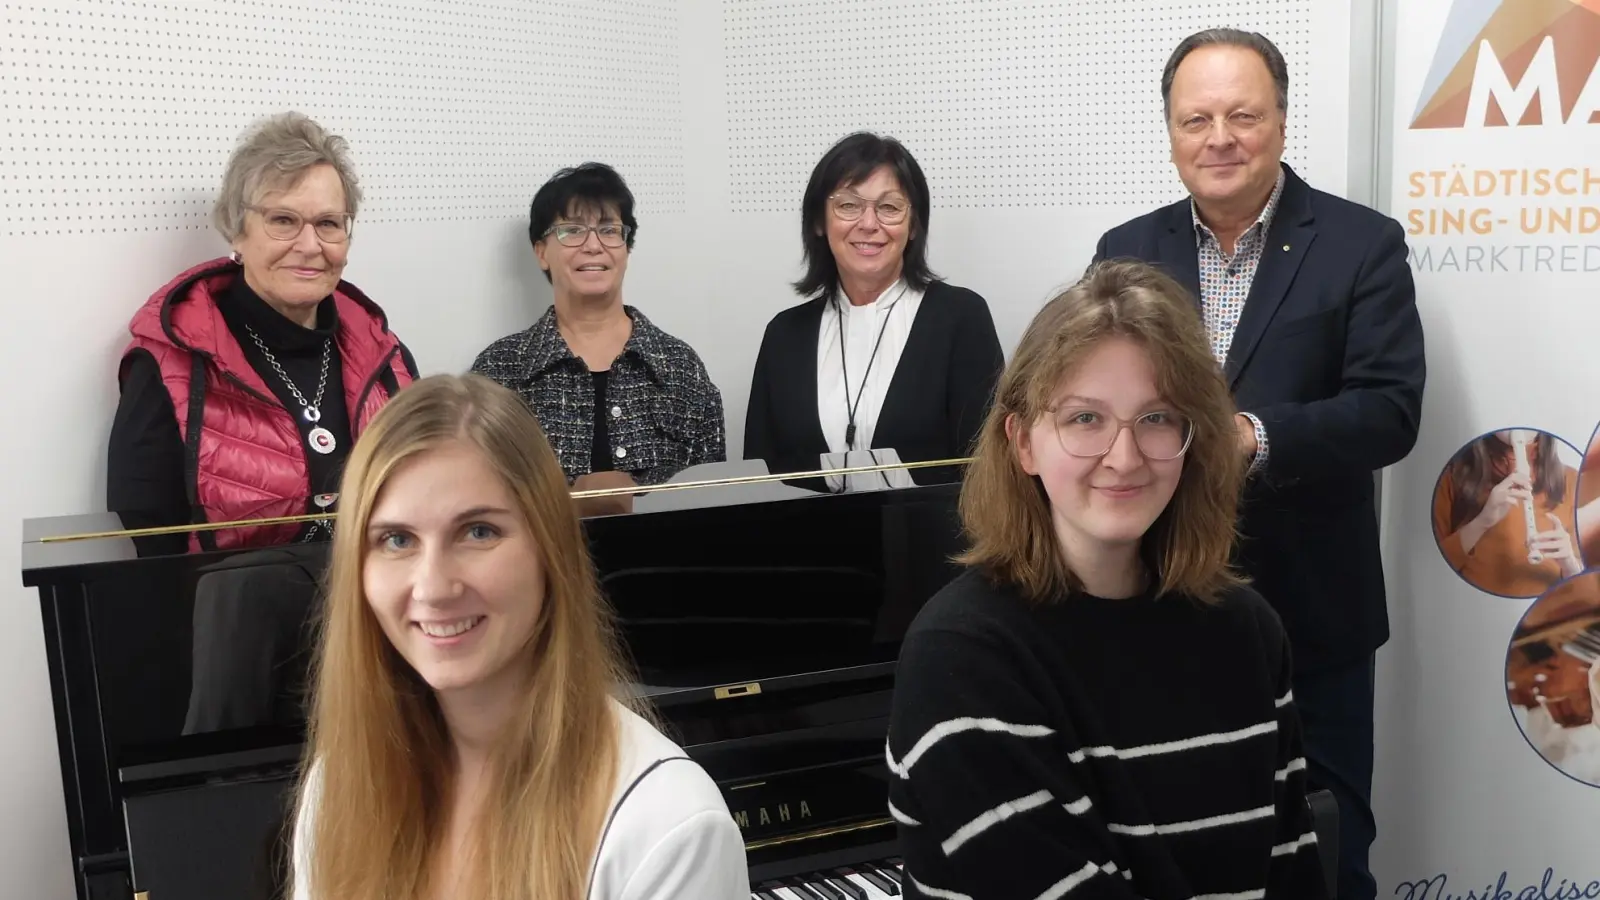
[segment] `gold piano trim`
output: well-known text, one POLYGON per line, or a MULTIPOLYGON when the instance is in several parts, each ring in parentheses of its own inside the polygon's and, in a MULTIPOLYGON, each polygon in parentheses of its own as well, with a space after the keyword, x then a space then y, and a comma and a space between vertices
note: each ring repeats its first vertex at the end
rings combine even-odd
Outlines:
POLYGON ((834 826, 791 835, 770 838, 747 842, 745 848, 747 852, 762 849, 873 829, 893 825, 893 820, 885 817, 847 825, 834 826))
MULTIPOLYGON (((890 471, 967 465, 973 461, 971 457, 896 463, 715 479, 676 483, 571 492, 572 499, 598 498, 625 495, 637 495, 703 488, 773 483, 831 476, 842 476, 890 471)), ((284 525, 336 519, 337 513, 319 513, 302 515, 105 531, 40 537, 38 543, 52 543, 117 538, 129 538, 221 530, 233 528, 284 525)))
POLYGON ((715 699, 720 700, 757 695, 761 694, 761 686, 759 682, 749 682, 749 683, 721 686, 714 689, 715 699))

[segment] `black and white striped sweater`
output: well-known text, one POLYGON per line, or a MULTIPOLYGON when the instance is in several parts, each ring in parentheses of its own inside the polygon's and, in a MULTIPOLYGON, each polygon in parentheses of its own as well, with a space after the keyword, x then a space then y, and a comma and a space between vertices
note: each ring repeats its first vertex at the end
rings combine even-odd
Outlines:
POLYGON ((909 899, 972 900, 1320 900, 1326 895, 1306 797, 1305 767, 1290 683, 1292 667, 1285 634, 1276 615, 1256 592, 1242 587, 1212 607, 1178 597, 1109 600, 1080 594, 1037 608, 975 571, 965 572, 928 602, 909 631, 902 650, 888 741, 890 814, 898 821, 909 899))

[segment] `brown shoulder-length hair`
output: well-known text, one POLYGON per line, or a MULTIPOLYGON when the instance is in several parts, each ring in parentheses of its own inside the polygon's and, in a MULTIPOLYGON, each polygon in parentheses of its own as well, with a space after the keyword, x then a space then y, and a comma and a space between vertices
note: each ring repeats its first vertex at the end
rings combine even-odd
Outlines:
POLYGON ((1014 417, 1019 431, 1032 425, 1088 355, 1107 339, 1126 338, 1144 348, 1152 361, 1161 398, 1193 422, 1193 435, 1174 496, 1144 537, 1142 555, 1156 571, 1159 594, 1184 594, 1209 603, 1244 580, 1229 566, 1236 536, 1235 520, 1246 465, 1238 446, 1235 408, 1192 298, 1181 285, 1152 266, 1139 262, 1111 259, 1092 266, 1080 281, 1048 302, 1032 320, 1002 377, 965 478, 958 506, 970 547, 958 560, 1019 587, 1030 601, 1044 602, 1083 588, 1062 554, 1042 484, 1023 470, 1006 425, 1014 417))
POLYGON ((314 693, 299 801, 309 847, 300 850, 315 900, 374 900, 421 896, 432 890, 452 785, 451 742, 434 694, 389 643, 367 602, 362 585, 368 523, 378 495, 399 464, 457 440, 475 447, 505 482, 541 554, 547 584, 542 609, 525 649, 533 675, 491 764, 487 806, 475 823, 468 895, 489 900, 575 900, 582 897, 614 782, 619 752, 613 694, 625 675, 614 633, 561 468, 537 421, 518 395, 479 376, 440 375, 419 380, 387 404, 356 443, 342 478, 341 502, 314 665, 314 693))
MULTIPOLYGON (((1513 445, 1501 439, 1497 433, 1489 433, 1471 442, 1454 456, 1445 470, 1450 474, 1453 486, 1450 514, 1450 529, 1452 533, 1474 518, 1482 511, 1491 490, 1514 469, 1513 445)), ((1559 459, 1556 439, 1547 432, 1538 432, 1536 437, 1529 441, 1531 477, 1533 493, 1555 507, 1564 500, 1566 488, 1566 465, 1559 459)))

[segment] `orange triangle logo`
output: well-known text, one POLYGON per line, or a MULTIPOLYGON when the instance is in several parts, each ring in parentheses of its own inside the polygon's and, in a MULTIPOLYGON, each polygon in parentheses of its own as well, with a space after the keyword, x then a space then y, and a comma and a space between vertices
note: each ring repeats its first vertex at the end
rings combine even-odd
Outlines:
MULTIPOLYGON (((1549 125, 1569 122, 1590 78, 1600 78, 1600 0, 1456 0, 1450 11, 1410 127, 1414 129, 1549 125)), ((1587 122, 1600 124, 1600 110, 1587 110, 1587 122)))

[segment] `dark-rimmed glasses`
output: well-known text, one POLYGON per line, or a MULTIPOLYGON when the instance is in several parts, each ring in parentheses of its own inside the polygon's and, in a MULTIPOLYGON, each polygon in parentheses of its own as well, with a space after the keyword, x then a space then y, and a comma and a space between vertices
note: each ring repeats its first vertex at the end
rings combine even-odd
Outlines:
POLYGON ((875 200, 870 200, 848 191, 842 191, 829 196, 828 201, 830 211, 834 217, 842 221, 857 221, 868 207, 872 207, 879 222, 885 224, 897 224, 905 219, 910 209, 910 203, 904 196, 893 193, 881 197, 875 200))
POLYGON ((1146 413, 1130 421, 1125 421, 1096 410, 1077 407, 1065 407, 1050 411, 1061 447, 1069 455, 1080 458, 1098 458, 1109 453, 1123 429, 1131 429, 1138 450, 1147 460, 1160 461, 1176 459, 1187 451, 1193 436, 1192 422, 1186 417, 1169 411, 1157 411, 1146 413))
MULTIPOLYGON (((262 219, 264 232, 271 238, 282 241, 291 241, 297 239, 304 229, 306 220, 294 210, 251 206, 250 209, 258 213, 262 219)), ((326 243, 336 244, 348 241, 353 230, 353 216, 346 213, 330 213, 317 216, 313 221, 313 228, 318 239, 326 243)))
POLYGON ((593 226, 581 223, 569 223, 556 224, 546 230, 542 236, 554 235, 559 244, 569 247, 580 247, 588 240, 588 234, 592 231, 603 246, 615 248, 624 246, 631 231, 628 226, 615 223, 601 223, 593 226))

